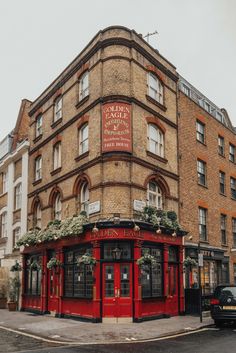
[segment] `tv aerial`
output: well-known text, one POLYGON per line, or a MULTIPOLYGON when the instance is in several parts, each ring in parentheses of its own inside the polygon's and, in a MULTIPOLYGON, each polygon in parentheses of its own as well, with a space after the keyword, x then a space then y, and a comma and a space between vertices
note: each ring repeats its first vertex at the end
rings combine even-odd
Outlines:
POLYGON ((157 30, 151 33, 148 32, 143 38, 147 38, 147 42, 149 43, 149 38, 150 36, 158 34, 157 30))

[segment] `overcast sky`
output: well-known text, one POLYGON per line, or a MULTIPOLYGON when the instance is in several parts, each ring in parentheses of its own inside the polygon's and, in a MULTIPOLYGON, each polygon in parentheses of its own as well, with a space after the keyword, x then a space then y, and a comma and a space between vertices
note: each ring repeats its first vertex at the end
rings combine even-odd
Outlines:
POLYGON ((236 0, 96 0, 85 1, 77 0, 0 0, 0 62, 1 96, 0 141, 14 127, 20 105, 21 99, 26 98, 34 100, 73 59, 99 30, 111 25, 124 25, 144 35, 157 30, 159 34, 150 38, 150 44, 177 67, 178 72, 183 76, 218 106, 226 108, 233 123, 236 127, 236 0))

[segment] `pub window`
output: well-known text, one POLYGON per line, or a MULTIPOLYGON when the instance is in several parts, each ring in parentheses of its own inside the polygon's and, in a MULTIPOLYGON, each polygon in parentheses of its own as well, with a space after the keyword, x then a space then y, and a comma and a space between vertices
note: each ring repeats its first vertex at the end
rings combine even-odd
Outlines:
POLYGON ((64 271, 64 293, 66 297, 91 298, 93 297, 93 270, 90 265, 78 265, 78 261, 80 257, 86 253, 92 254, 92 249, 89 247, 78 248, 74 250, 68 250, 65 252, 64 271))
POLYGON ((168 257, 168 261, 171 262, 177 262, 178 260, 177 252, 177 248, 173 247, 169 247, 168 257))
POLYGON ((143 247, 142 250, 142 256, 146 254, 149 254, 155 257, 156 261, 156 265, 152 265, 150 264, 141 266, 141 278, 142 294, 142 298, 145 298, 158 297, 163 295, 163 272, 162 257, 163 259, 162 249, 157 247, 143 247))
POLYGON ((39 296, 41 295, 41 286, 42 272, 41 268, 42 266, 42 256, 40 255, 31 255, 33 256, 27 258, 26 263, 26 271, 25 290, 25 294, 39 296))

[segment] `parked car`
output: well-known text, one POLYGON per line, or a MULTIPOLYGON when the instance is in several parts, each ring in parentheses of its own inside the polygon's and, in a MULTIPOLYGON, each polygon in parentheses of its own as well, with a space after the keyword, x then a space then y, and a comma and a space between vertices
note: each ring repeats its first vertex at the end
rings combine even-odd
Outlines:
POLYGON ((213 297, 210 302, 211 306, 211 314, 212 318, 217 326, 221 326, 223 323, 228 322, 232 322, 236 323, 236 285, 220 285, 216 287, 214 292, 213 297))

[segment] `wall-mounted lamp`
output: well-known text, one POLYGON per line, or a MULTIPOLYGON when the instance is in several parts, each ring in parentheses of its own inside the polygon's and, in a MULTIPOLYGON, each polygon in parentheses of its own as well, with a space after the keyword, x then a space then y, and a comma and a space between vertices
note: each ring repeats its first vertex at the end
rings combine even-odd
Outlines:
POLYGON ((134 225, 133 230, 136 232, 140 231, 140 227, 136 224, 134 220, 133 221, 134 225))
POLYGON ((97 227, 97 223, 96 221, 92 230, 93 233, 98 233, 99 231, 99 229, 97 227))
POLYGON ((112 250, 112 255, 114 260, 120 260, 122 251, 123 250, 117 247, 119 246, 116 246, 115 249, 112 250))

